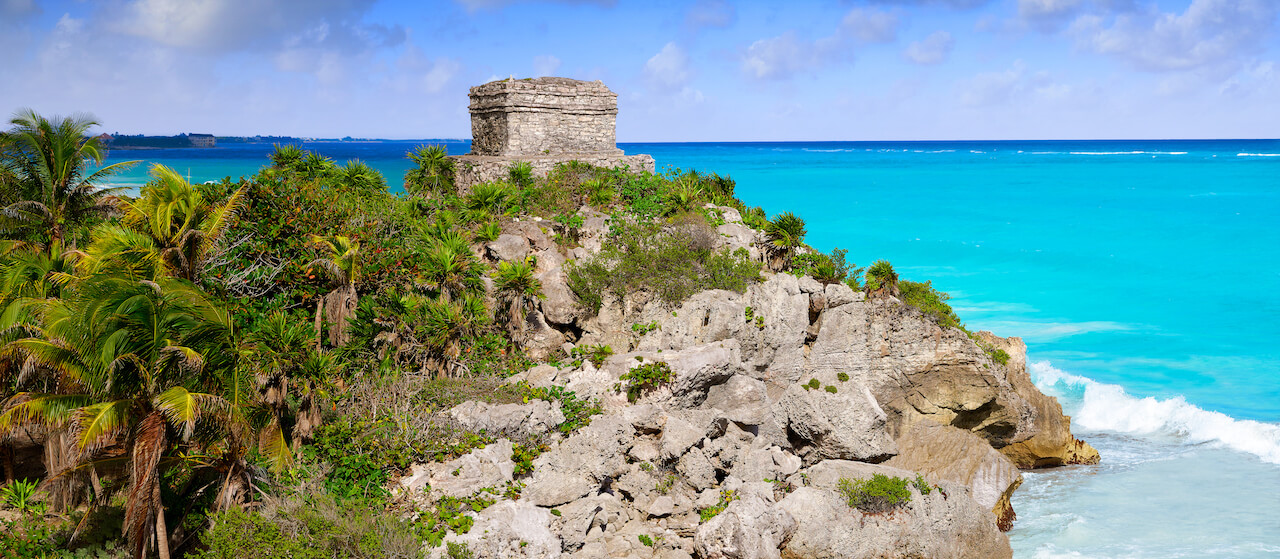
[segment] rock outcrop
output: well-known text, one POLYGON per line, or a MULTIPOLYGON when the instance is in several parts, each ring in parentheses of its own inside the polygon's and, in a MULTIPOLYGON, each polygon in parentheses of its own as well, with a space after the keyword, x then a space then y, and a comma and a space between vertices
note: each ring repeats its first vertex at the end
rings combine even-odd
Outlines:
MULTIPOLYGON (((617 352, 597 365, 586 359, 567 366, 538 365, 507 380, 538 386, 560 386, 601 403, 605 413, 563 439, 553 428, 564 416, 547 403, 497 406, 469 403, 450 409, 449 416, 461 426, 519 438, 547 432, 551 443, 524 477, 511 474, 510 443, 503 441, 439 466, 417 467, 402 485, 406 491, 431 490, 418 498, 466 494, 464 485, 524 483, 519 501, 504 500, 476 514, 472 532, 450 535, 446 541, 466 543, 477 557, 810 558, 833 557, 1011 557, 1006 531, 1016 517, 1009 501, 1024 468, 1096 462, 1096 450, 1074 438, 1056 400, 1037 391, 1026 372, 1025 347, 1020 340, 945 328, 891 296, 868 297, 845 286, 777 273, 743 292, 703 291, 673 309, 643 291, 607 301, 597 314, 589 315, 577 305, 562 270, 565 261, 600 251, 608 228, 604 216, 586 211, 580 246, 565 254, 556 251, 538 222, 524 222, 487 246, 492 259, 538 258, 537 274, 549 295, 530 316, 531 348, 544 354, 577 345, 608 344, 617 352), (910 501, 887 513, 863 512, 837 492, 841 479, 864 479, 879 474, 912 480, 910 501), (673 376, 626 397, 623 376, 639 366, 665 362, 673 376), (998 348, 1010 356, 1004 365, 993 357, 998 348)), ((720 244, 725 248, 754 248, 758 236, 735 213, 724 212, 720 244)))
POLYGON ((979 338, 994 348, 1003 350, 1010 356, 1006 368, 1011 383, 1019 394, 1028 401, 1035 411, 1035 421, 1036 433, 1030 438, 1003 447, 999 450, 1008 457, 1020 468, 1034 468, 1078 464, 1097 464, 1100 459, 1099 453, 1089 444, 1074 437, 1070 430, 1070 417, 1064 415, 1060 404, 1055 398, 1045 395, 1034 386, 1026 369, 1026 345, 1019 337, 1001 338, 987 332, 978 332, 979 338))

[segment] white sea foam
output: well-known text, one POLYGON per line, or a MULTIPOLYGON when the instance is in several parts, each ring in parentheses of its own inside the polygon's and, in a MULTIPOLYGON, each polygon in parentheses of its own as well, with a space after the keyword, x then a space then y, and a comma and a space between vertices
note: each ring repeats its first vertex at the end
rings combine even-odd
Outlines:
POLYGON ((1240 157, 1280 157, 1280 153, 1238 153, 1237 156, 1240 157))
POLYGON ((1139 398, 1129 395, 1120 386, 1101 383, 1065 372, 1052 366, 1049 362, 1042 361, 1030 364, 1030 370, 1037 385, 1048 388, 1058 385, 1070 388, 1083 389, 1083 400, 1079 410, 1073 414, 1073 422, 1084 429, 1139 435, 1170 435, 1178 437, 1187 444, 1216 444, 1257 456, 1268 463, 1280 464, 1280 425, 1249 420, 1236 419, 1221 413, 1202 409, 1188 403, 1180 396, 1160 401, 1151 397, 1139 398))

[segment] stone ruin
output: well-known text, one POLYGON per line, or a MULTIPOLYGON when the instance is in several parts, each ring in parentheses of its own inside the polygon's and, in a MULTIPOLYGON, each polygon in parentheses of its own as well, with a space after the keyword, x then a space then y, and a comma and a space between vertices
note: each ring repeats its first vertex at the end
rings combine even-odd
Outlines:
POLYGON ((544 77, 533 79, 506 79, 472 87, 469 94, 472 123, 472 150, 470 154, 453 157, 456 164, 455 182, 460 192, 468 192, 474 184, 507 178, 509 167, 517 162, 529 162, 536 176, 544 176, 558 164, 570 161, 578 161, 599 167, 627 167, 633 170, 655 171, 654 159, 648 154, 626 155, 616 145, 617 95, 600 81, 589 82, 557 77, 544 77))

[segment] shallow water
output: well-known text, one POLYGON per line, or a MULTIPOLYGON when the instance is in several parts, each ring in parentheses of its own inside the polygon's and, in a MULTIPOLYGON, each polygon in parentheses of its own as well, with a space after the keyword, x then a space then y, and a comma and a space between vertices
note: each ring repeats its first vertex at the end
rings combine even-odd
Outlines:
MULTIPOLYGON (((1280 555, 1280 325, 1280 141, 1075 141, 1067 142, 979 142, 622 144, 629 153, 652 153, 659 164, 728 174, 738 181, 737 196, 772 213, 792 210, 806 219, 811 244, 823 250, 845 247, 851 260, 864 266, 877 258, 890 259, 905 279, 928 280, 953 295, 952 305, 969 326, 1027 340, 1034 379, 1074 416, 1077 435, 1093 443, 1104 455, 1101 466, 1031 472, 1013 500, 1019 519, 1010 535, 1017 557, 1247 557, 1280 555)), ((111 153, 112 160, 133 157, 162 161, 198 181, 252 173, 265 163, 271 146, 240 146, 209 150, 160 150, 111 153)), ((357 156, 387 174, 395 186, 409 165, 402 156, 415 142, 306 145, 341 161, 357 156)), ((140 167, 121 177, 121 183, 141 184, 145 173, 140 167)), ((464 141, 448 144, 454 154, 469 149, 464 141)))

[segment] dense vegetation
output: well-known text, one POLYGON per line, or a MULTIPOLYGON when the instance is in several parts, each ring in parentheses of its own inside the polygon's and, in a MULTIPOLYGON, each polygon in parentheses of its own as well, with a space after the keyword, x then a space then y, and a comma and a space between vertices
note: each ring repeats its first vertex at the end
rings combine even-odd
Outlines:
MULTIPOLYGON (((499 403, 544 399, 559 406, 566 418, 559 431, 566 434, 588 423, 601 407, 559 387, 537 388, 503 381, 534 364, 525 354, 528 319, 544 296, 535 260, 500 262, 484 257, 483 244, 537 217, 564 251, 577 245, 585 206, 608 215, 610 229, 601 252, 568 265, 569 286, 585 307, 598 309, 605 298, 645 289, 672 305, 707 287, 743 291, 767 269, 860 287, 861 269, 846 261, 843 249, 822 255, 804 244, 805 222, 788 212, 772 218, 734 198, 732 179, 693 172, 635 173, 569 163, 540 178, 526 165, 514 165, 507 180, 456 190, 451 161, 439 146, 424 146, 406 155, 417 165, 404 176, 404 194, 391 193, 384 177, 361 161, 336 162, 293 146, 278 146, 258 174, 194 186, 165 166, 152 166, 150 183, 131 195, 101 186, 123 163, 106 167, 89 118, 48 118, 24 111, 0 137, 0 450, 4 508, 16 515, 0 529, 0 556, 335 557, 414 556, 423 543, 438 546, 445 533, 470 529, 464 510, 480 510, 498 495, 519 493, 519 486, 488 488, 467 499, 444 499, 425 509, 390 496, 385 485, 414 462, 446 460, 493 441, 495 434, 462 431, 437 414, 468 399, 499 403), (715 248, 723 213, 707 204, 735 209, 762 237, 763 262, 715 248), (36 449, 48 467, 16 455, 36 449)), ((867 270, 867 290, 897 294, 946 326, 960 326, 942 294, 927 283, 900 282, 886 261, 867 270)), ((618 389, 633 396, 671 379, 664 363, 649 363, 634 371, 618 389)), ((517 439, 515 460, 525 474, 546 440, 517 439)), ((602 345, 553 358, 602 362, 613 350, 602 345)))

